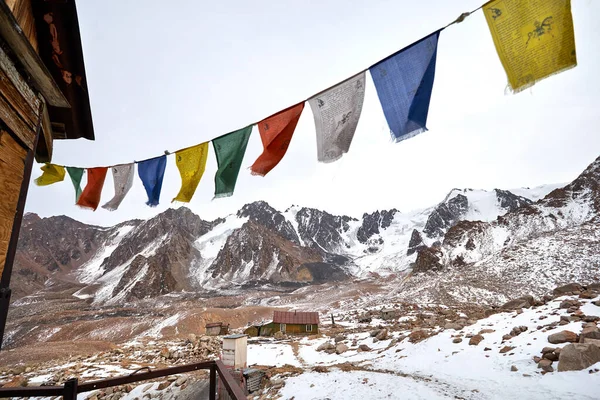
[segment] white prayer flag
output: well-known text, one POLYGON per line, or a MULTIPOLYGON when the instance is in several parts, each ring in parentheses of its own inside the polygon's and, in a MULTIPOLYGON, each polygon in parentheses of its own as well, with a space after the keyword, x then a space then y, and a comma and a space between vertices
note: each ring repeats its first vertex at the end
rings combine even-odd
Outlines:
POLYGON ((102 207, 108 210, 113 211, 117 209, 133 185, 134 173, 134 164, 133 163, 111 167, 114 183, 114 189, 115 193, 113 198, 105 204, 102 207))
POLYGON ((365 91, 365 73, 363 72, 320 94, 308 100, 313 113, 316 126, 318 161, 328 163, 338 160, 343 154, 348 152, 361 114, 365 91))

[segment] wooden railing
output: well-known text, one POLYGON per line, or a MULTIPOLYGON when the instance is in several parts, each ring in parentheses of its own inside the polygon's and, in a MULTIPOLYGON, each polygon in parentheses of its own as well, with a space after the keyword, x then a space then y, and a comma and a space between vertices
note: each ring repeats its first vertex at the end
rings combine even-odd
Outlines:
POLYGON ((81 383, 75 378, 67 380, 63 386, 46 386, 30 387, 0 388, 0 398, 19 397, 34 397, 61 396, 66 400, 77 400, 77 394, 85 392, 163 377, 171 375, 195 371, 203 369, 210 370, 209 395, 209 400, 216 400, 217 392, 217 373, 221 381, 222 385, 225 389, 232 400, 244 400, 247 398, 244 391, 235 380, 223 363, 219 360, 189 364, 162 369, 150 370, 146 372, 135 372, 129 375, 81 383))

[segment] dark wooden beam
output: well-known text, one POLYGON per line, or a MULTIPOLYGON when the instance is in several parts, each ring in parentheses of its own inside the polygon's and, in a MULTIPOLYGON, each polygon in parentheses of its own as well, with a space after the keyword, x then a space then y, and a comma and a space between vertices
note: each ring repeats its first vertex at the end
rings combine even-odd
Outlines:
POLYGON ((42 94, 50 105, 58 107, 70 108, 70 105, 45 65, 23 32, 8 6, 4 1, 0 1, 0 35, 10 47, 31 79, 33 84, 42 94))

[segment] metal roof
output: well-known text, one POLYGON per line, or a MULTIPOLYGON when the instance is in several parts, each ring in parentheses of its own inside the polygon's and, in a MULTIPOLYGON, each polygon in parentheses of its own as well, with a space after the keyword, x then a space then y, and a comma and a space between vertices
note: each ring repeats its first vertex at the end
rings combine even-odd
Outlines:
POLYGON ((318 312, 298 312, 294 311, 290 312, 280 311, 274 311, 273 321, 274 323, 295 324, 319 324, 319 319, 318 312))
POLYGON ((219 327, 223 325, 223 323, 221 322, 217 322, 213 323, 210 323, 206 324, 205 328, 219 327))

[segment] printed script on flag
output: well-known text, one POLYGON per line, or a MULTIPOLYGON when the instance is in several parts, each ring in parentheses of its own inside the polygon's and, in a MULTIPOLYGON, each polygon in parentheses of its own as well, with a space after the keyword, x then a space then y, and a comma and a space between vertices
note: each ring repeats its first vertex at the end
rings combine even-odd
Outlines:
POLYGON ((533 85, 544 78, 577 66, 575 42, 570 0, 496 0, 486 4, 483 9, 497 52, 507 74, 510 87, 514 92, 519 92, 533 85))
POLYGON ((336 161, 348 152, 361 114, 365 92, 365 73, 363 72, 324 92, 308 100, 313 113, 316 129, 317 141, 318 161, 327 163, 336 161))

